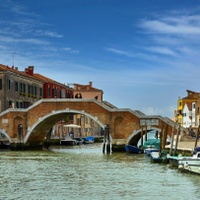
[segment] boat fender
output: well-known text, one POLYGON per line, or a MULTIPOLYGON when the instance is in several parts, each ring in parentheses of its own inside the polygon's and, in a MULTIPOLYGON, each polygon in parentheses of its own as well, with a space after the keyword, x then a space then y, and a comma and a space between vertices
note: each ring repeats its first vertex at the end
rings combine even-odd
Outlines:
POLYGON ((178 168, 179 169, 183 169, 183 165, 179 165, 178 168))
POLYGON ((189 167, 187 163, 184 164, 184 169, 188 169, 189 167))

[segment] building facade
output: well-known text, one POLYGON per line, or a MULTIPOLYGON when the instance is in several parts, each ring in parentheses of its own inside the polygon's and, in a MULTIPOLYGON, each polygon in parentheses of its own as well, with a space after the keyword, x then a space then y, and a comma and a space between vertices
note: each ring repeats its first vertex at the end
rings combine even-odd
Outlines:
POLYGON ((90 81, 88 85, 74 84, 73 83, 74 87, 74 98, 84 98, 97 99, 98 101, 102 101, 103 99, 103 91, 99 89, 93 87, 92 82, 91 83, 90 81))
MULTIPOLYGON (((183 113, 184 115, 183 111, 185 104, 188 103, 193 104, 191 103, 196 103, 199 97, 200 97, 200 93, 189 90, 187 90, 187 96, 181 99, 180 96, 177 103, 177 123, 178 123, 182 126, 184 126, 183 121, 183 113)), ((192 120, 196 122, 196 119, 194 119, 192 120)))
POLYGON ((0 64, 0 112, 12 107, 13 108, 27 108, 38 100, 42 98, 73 98, 74 94, 73 93, 73 89, 66 85, 55 81, 42 75, 34 73, 34 66, 30 66, 23 71, 19 71, 17 67, 11 67, 0 64))
POLYGON ((182 123, 184 128, 188 128, 192 126, 194 126, 194 124, 192 122, 192 103, 185 103, 185 104, 182 111, 182 115, 183 123, 182 123))
POLYGON ((33 66, 29 66, 29 67, 25 69, 25 73, 30 76, 39 80, 43 82, 43 98, 73 98, 73 89, 68 86, 64 84, 62 84, 56 81, 46 77, 40 74, 36 73, 34 73, 34 68, 33 66))
POLYGON ((23 72, 19 71, 18 68, 11 67, 0 64, 0 112, 12 107, 13 108, 26 108, 28 107, 34 103, 39 99, 43 97, 43 83, 42 81, 28 75, 23 72))
MULTIPOLYGON (((74 86, 74 98, 82 98, 95 99, 99 101, 103 101, 103 90, 98 89, 93 87, 92 82, 88 82, 90 83, 86 85, 77 84, 73 84, 74 86)), ((81 134, 82 136, 97 135, 101 135, 101 129, 99 125, 91 119, 87 117, 80 115, 76 115, 78 116, 74 117, 74 120, 76 124, 81 125, 81 127, 84 127, 81 130, 81 134)))

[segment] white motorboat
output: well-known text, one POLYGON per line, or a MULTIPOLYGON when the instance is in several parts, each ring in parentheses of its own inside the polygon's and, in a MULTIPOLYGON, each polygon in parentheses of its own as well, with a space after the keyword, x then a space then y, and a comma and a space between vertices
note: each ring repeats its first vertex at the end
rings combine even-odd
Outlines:
POLYGON ((67 145, 71 146, 76 144, 78 142, 76 140, 71 138, 70 136, 66 136, 66 138, 62 140, 60 140, 60 144, 63 145, 67 145))
POLYGON ((181 157, 178 162, 178 169, 185 171, 194 173, 199 174, 200 174, 200 152, 197 152, 196 154, 190 157, 181 157))

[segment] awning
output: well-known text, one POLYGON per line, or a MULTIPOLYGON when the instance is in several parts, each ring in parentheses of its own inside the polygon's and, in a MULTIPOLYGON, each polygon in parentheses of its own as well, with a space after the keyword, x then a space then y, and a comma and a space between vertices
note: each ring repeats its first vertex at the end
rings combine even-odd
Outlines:
POLYGON ((64 125, 64 127, 73 128, 81 128, 81 126, 80 125, 72 124, 66 124, 68 125, 64 125))

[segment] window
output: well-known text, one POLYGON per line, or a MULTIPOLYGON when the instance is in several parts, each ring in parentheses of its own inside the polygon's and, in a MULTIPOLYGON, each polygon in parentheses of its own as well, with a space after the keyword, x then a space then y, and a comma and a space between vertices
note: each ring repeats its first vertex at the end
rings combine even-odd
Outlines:
POLYGON ((20 92, 26 92, 26 88, 24 83, 20 83, 20 92))
POLYGON ((18 86, 18 82, 15 82, 15 92, 18 92, 19 88, 18 86))
POLYGON ((40 89, 40 97, 44 96, 43 95, 43 91, 41 87, 40 89))
POLYGON ((37 95, 37 87, 35 85, 34 90, 34 95, 37 95))
POLYGON ((9 78, 7 84, 8 84, 7 87, 9 91, 11 88, 11 80, 9 78))
POLYGON ((50 88, 50 87, 48 85, 48 97, 50 97, 50 91, 51 93, 50 88))
POLYGON ((52 89, 52 97, 56 96, 55 93, 55 91, 53 87, 52 89))
POLYGON ((31 94, 30 90, 31 91, 30 85, 28 85, 28 92, 29 96, 31 94))
POLYGON ((23 84, 23 92, 26 93, 26 86, 27 85, 23 84))

